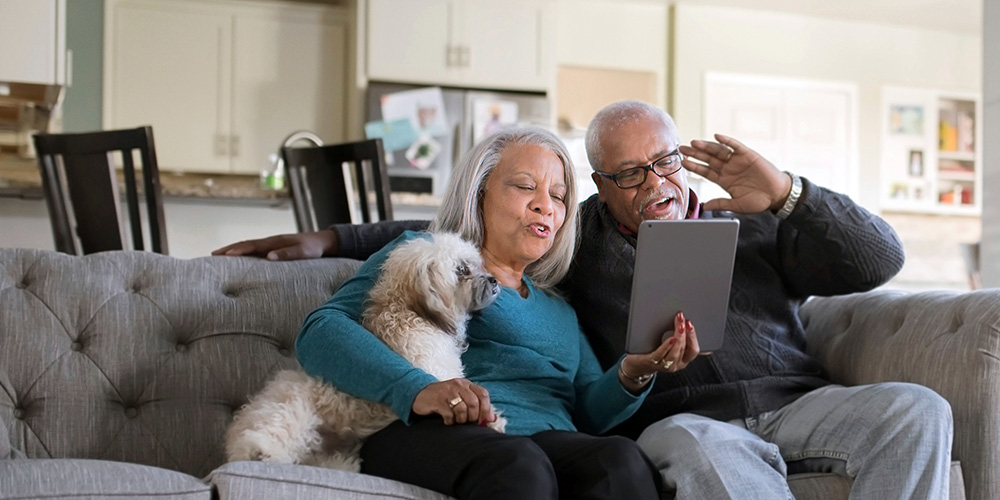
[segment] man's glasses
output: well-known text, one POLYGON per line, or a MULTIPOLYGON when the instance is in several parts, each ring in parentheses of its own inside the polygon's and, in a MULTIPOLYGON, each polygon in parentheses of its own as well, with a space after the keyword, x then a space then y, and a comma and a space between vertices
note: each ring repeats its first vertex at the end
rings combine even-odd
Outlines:
POLYGON ((661 177, 665 178, 677 172, 682 168, 681 163, 683 156, 676 148, 675 150, 655 160, 648 165, 635 167, 626 169, 614 174, 597 171, 594 172, 600 176, 612 179, 619 188, 624 189, 632 188, 640 185, 644 183, 647 177, 647 172, 651 171, 661 177))

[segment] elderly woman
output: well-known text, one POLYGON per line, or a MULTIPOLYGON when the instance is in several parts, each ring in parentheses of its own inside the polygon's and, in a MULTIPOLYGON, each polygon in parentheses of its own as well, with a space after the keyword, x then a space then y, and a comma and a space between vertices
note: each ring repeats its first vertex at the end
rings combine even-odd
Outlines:
POLYGON ((358 323, 367 293, 377 279, 385 256, 397 245, 422 234, 409 231, 368 259, 359 271, 330 300, 307 318, 295 347, 302 368, 353 395, 389 405, 401 419, 367 439, 361 451, 363 472, 426 487, 461 499, 561 498, 658 499, 659 473, 632 441, 618 437, 594 437, 630 416, 643 400, 659 362, 681 358, 684 336, 693 334, 691 323, 678 318, 676 335, 651 354, 624 356, 616 367, 604 373, 579 327, 574 310, 551 289, 567 272, 576 243, 577 205, 573 167, 563 144, 550 133, 536 127, 505 130, 483 141, 466 156, 454 172, 450 190, 430 230, 456 232, 478 245, 486 268, 504 285, 496 302, 475 315, 467 327, 469 347, 463 358, 468 379, 438 380, 416 368, 381 343, 358 323), (490 402, 509 420, 504 435, 482 426, 495 419, 490 402))

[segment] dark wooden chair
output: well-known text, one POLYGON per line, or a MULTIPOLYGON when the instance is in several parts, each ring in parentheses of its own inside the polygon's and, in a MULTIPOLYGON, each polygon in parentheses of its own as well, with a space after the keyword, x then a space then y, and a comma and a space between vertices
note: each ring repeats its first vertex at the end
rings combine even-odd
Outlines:
POLYGON ((102 251, 128 249, 145 250, 140 210, 140 194, 133 154, 137 150, 141 163, 142 186, 140 191, 146 202, 150 249, 156 253, 168 254, 161 187, 151 126, 133 129, 71 134, 34 134, 34 143, 43 182, 43 187, 53 229, 56 250, 73 255, 89 254, 102 251), (121 211, 120 188, 116 168, 118 161, 122 165, 128 216, 127 229, 121 211), (132 245, 127 244, 127 233, 131 233, 132 245))
POLYGON ((393 220, 388 177, 385 167, 382 143, 380 138, 356 142, 312 147, 282 147, 281 152, 288 179, 291 199, 299 232, 308 232, 326 228, 333 224, 384 221, 393 220), (377 217, 371 212, 371 198, 374 198, 377 217))

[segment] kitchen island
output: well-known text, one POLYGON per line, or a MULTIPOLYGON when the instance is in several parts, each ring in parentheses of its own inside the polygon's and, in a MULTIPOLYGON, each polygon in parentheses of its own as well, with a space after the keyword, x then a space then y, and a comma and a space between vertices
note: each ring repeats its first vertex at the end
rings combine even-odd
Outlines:
MULTIPOLYGON (((293 213, 287 191, 261 188, 258 176, 167 172, 161 171, 161 184, 164 196, 164 207, 170 256, 189 258, 207 255, 214 249, 236 241, 296 231, 293 213)), ((5 154, 0 159, 0 247, 53 249, 54 245, 38 167, 36 161, 5 154)), ((395 219, 427 219, 434 216, 441 200, 427 195, 404 193, 391 193, 395 219)))

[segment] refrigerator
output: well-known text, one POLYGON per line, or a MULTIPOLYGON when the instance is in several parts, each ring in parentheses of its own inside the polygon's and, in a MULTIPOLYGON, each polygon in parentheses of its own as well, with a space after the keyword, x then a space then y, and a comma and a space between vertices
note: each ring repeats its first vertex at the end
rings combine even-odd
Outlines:
POLYGON ((493 91, 379 82, 370 82, 367 90, 366 105, 366 135, 370 138, 382 133, 373 131, 386 124, 399 122, 403 116, 411 116, 413 131, 407 124, 405 138, 399 135, 382 137, 386 153, 387 170, 392 191, 419 193, 440 197, 446 193, 451 172, 459 160, 477 141, 500 127, 514 125, 534 125, 553 130, 551 101, 542 93, 493 91))

